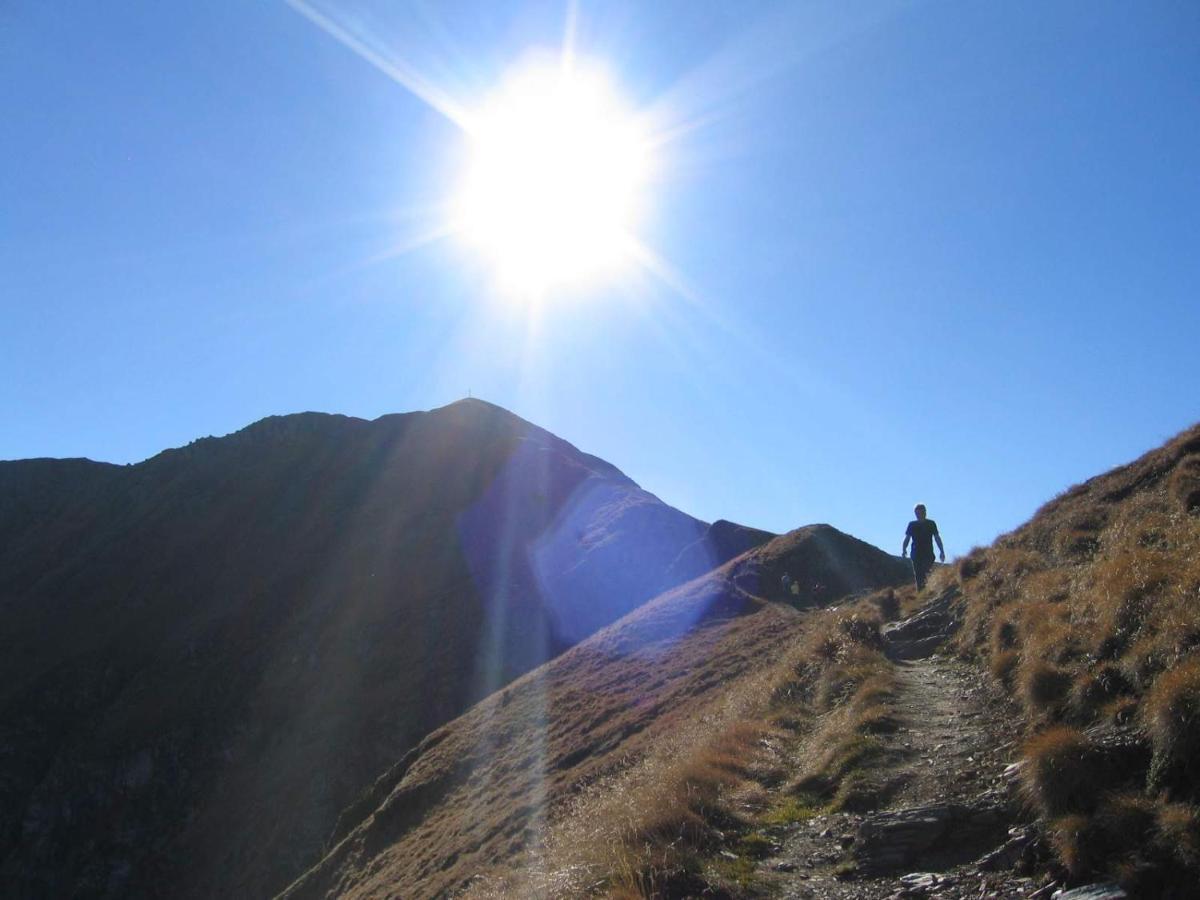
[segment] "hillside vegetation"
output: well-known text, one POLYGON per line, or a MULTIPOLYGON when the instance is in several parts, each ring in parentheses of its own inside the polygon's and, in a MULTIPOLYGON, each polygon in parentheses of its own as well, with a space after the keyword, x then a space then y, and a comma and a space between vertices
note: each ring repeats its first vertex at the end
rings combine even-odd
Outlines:
POLYGON ((1038 816, 1067 881, 1111 877, 1142 896, 1194 896, 1200 880, 1200 427, 1195 427, 1133 463, 1076 486, 1047 504, 1024 526, 960 560, 954 576, 961 585, 959 652, 986 664, 1019 702, 1028 736, 1023 751, 1022 781, 1027 802, 1038 816))

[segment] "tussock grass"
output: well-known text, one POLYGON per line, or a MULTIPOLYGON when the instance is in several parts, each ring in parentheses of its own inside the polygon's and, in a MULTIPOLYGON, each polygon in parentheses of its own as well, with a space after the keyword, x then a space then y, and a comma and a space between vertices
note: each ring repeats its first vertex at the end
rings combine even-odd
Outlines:
POLYGON ((805 672, 819 723, 809 745, 815 750, 789 789, 798 796, 816 799, 834 809, 864 809, 874 805, 879 790, 867 773, 884 751, 884 742, 877 736, 895 729, 895 718, 892 703, 896 688, 893 668, 883 652, 879 613, 868 602, 848 608, 809 635, 805 672))
MULTIPOLYGON (((547 835, 539 860, 523 866, 521 886, 535 885, 539 896, 665 897, 743 895, 756 891, 754 861, 776 850, 769 830, 807 819, 832 806, 863 804, 873 788, 863 776, 882 746, 877 734, 894 726, 890 704, 894 689, 881 638, 878 596, 872 595, 834 611, 815 613, 801 642, 774 669, 722 698, 722 709, 675 730, 668 745, 582 792, 547 835), (772 794, 765 787, 779 783, 781 747, 821 747, 809 760, 802 776, 772 794)), ((499 897, 518 889, 515 877, 472 890, 471 897, 499 897)))
POLYGON ((1025 744, 1021 787, 1025 798, 1042 816, 1049 819, 1092 811, 1098 798, 1098 789, 1104 782, 1105 771, 1083 732, 1070 726, 1055 726, 1037 734, 1025 744))
POLYGON ((1200 454, 1193 454, 1182 459, 1176 467, 1170 481, 1170 493, 1181 509, 1189 513, 1200 511, 1200 454))
POLYGON ((803 809, 772 810, 764 786, 780 779, 776 756, 790 734, 775 721, 781 709, 798 704, 797 687, 786 683, 796 675, 798 646, 790 654, 761 673, 723 691, 703 713, 678 722, 666 738, 636 760, 627 760, 609 775, 590 783, 556 813, 531 854, 514 870, 498 873, 473 886, 466 896, 477 899, 528 896, 559 898, 594 896, 637 898, 646 897, 727 896, 730 890, 745 890, 754 872, 753 861, 767 849, 767 839, 757 830, 772 816, 803 815, 803 809), (720 851, 733 852, 735 859, 724 857, 720 851))
POLYGON ((1157 679, 1142 708, 1144 726, 1151 740, 1153 755, 1148 786, 1153 791, 1164 790, 1172 794, 1193 797, 1200 793, 1200 655, 1187 660, 1157 679))
POLYGON ((1020 668, 1020 694, 1026 709, 1032 714, 1054 713, 1060 710, 1072 688, 1072 676, 1070 671, 1035 657, 1029 657, 1020 668))
POLYGON ((1073 878, 1110 876, 1147 895, 1170 895, 1168 876, 1189 885, 1200 881, 1200 567, 1200 425, 1135 462, 1069 490, 1043 507, 1030 522, 986 548, 976 548, 955 563, 954 574, 964 597, 963 624, 957 639, 960 655, 978 658, 1023 705, 1028 733, 1022 789, 1028 802, 1045 820, 1060 861, 1073 878), (1113 746, 1138 745, 1148 749, 1119 758, 1075 725, 1124 734, 1113 746), (1142 760, 1137 771, 1129 772, 1130 759, 1142 760))

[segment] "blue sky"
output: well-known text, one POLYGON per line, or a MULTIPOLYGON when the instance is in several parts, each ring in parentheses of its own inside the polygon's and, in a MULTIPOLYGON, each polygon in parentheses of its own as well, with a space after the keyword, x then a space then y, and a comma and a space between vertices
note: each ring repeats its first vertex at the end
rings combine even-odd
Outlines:
MULTIPOLYGON (((823 520, 896 552, 914 501, 926 501, 954 554, 1016 526, 1059 490, 1146 451, 1200 418, 1200 6, 1194 3, 577 3, 576 49, 607 67, 630 104, 685 128, 662 149, 639 236, 677 275, 602 283, 536 311, 497 297, 478 259, 454 238, 421 244, 465 160, 458 127, 284 2, 44 4, 20 1, 0 7, 0 422, 0 458, 76 455, 124 463, 273 414, 315 409, 364 416, 440 406, 468 393, 502 405, 615 464, 661 498, 705 520, 723 517, 778 531, 823 520)), ((558 47, 569 8, 562 3, 328 2, 319 8, 385 56, 468 104, 533 49, 558 47)))

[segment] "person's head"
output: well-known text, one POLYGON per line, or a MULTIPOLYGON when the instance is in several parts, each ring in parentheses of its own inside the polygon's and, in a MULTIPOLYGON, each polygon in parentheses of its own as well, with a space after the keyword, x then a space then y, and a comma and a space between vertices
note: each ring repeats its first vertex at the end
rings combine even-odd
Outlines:
POLYGON ((923 520, 926 518, 927 514, 926 508, 924 504, 917 504, 914 508, 914 513, 918 520, 923 520))

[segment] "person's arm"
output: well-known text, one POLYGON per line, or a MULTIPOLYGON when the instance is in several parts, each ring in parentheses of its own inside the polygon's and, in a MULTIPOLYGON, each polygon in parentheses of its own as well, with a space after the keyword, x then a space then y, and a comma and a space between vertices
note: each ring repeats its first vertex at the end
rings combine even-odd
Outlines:
POLYGON ((907 557, 907 553, 909 544, 911 539, 911 533, 906 533, 903 543, 902 548, 902 557, 907 557))
POLYGON ((939 551, 940 561, 944 563, 945 561, 945 552, 940 534, 935 527, 934 538, 937 544, 939 551))

